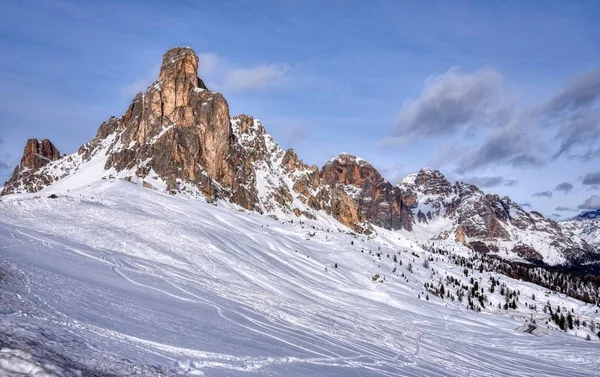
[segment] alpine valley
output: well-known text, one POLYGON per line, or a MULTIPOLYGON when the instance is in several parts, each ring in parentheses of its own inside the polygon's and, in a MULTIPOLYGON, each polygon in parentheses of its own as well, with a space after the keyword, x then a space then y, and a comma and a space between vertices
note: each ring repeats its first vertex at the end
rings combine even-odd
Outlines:
POLYGON ((259 120, 249 115, 231 116, 226 98, 208 88, 198 76, 199 58, 190 47, 175 47, 164 54, 158 79, 143 93, 138 93, 124 114, 101 123, 96 136, 70 155, 61 154, 50 140, 28 139, 20 164, 0 191, 0 374, 48 376, 155 376, 188 375, 227 376, 250 375, 285 376, 468 376, 528 375, 592 376, 600 374, 600 213, 587 211, 567 222, 557 222, 534 211, 528 212, 509 198, 487 193, 472 184, 449 181, 440 171, 424 168, 395 184, 387 181, 367 160, 344 152, 320 167, 306 165, 292 149, 282 150, 259 120))

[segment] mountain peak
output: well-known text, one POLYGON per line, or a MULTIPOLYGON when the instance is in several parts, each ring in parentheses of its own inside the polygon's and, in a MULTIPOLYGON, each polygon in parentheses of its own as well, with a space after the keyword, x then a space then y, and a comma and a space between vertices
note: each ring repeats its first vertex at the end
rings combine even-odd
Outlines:
POLYGON ((193 87, 199 87, 203 89, 206 89, 203 82, 199 79, 197 75, 199 64, 199 58, 195 52, 189 47, 173 47, 164 54, 160 71, 159 81, 163 81, 170 78, 183 80, 192 83, 193 87))
POLYGON ((335 163, 340 163, 346 165, 350 164, 355 165, 369 164, 370 165, 367 161, 362 158, 355 155, 349 154, 345 152, 341 152, 338 156, 328 161, 328 164, 335 163))
POLYGON ((44 139, 40 141, 35 138, 29 138, 26 144, 20 164, 16 167, 12 176, 5 184, 4 188, 0 194, 5 195, 16 191, 18 186, 31 190, 33 184, 27 179, 34 172, 51 162, 60 159, 60 153, 50 140, 44 139))
POLYGON ((600 218, 600 209, 595 209, 597 210, 586 211, 582 212, 578 215, 573 218, 573 220, 577 221, 581 221, 597 219, 600 218))
POLYGON ((440 171, 429 168, 424 168, 417 173, 415 177, 414 182, 417 186, 421 186, 425 187, 425 192, 428 194, 441 194, 439 193, 449 194, 452 190, 450 182, 446 178, 440 171))
POLYGON ((371 179, 378 182, 383 179, 380 173, 369 163, 360 157, 343 152, 336 157, 330 160, 324 165, 321 171, 321 177, 329 184, 333 184, 339 182, 345 185, 350 184, 359 187, 362 185, 365 179, 371 179))
POLYGON ((50 140, 44 139, 40 141, 35 138, 30 138, 26 144, 21 162, 21 168, 37 169, 45 165, 50 161, 54 161, 60 158, 60 153, 50 140))

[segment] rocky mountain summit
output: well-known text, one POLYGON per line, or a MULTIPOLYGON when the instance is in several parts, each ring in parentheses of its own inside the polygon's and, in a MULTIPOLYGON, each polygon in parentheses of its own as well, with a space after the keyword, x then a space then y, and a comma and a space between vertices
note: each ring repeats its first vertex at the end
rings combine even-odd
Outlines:
POLYGON ((556 222, 535 211, 527 212, 509 198, 485 193, 474 185, 458 181, 452 185, 438 170, 422 169, 417 173, 407 176, 397 186, 403 190, 414 213, 416 223, 415 232, 435 230, 431 235, 434 240, 457 242, 482 253, 495 253, 501 256, 509 255, 532 261, 543 261, 550 264, 563 263, 579 263, 597 259, 598 255, 592 247, 556 222))
POLYGON ((597 250, 600 250, 600 209, 596 210, 584 211, 570 220, 560 222, 561 226, 567 230, 576 234, 597 250))
POLYGON ((356 203, 357 212, 360 216, 359 220, 366 221, 374 225, 393 230, 401 229, 412 230, 412 213, 402 198, 402 191, 385 180, 373 166, 364 160, 352 155, 343 153, 326 163, 321 170, 321 179, 323 184, 346 195, 356 203))
POLYGON ((65 191, 95 179, 122 179, 140 184, 145 187, 170 193, 201 196, 210 201, 226 200, 242 208, 286 220, 297 218, 333 218, 354 231, 369 234, 380 228, 416 235, 419 240, 442 240, 479 251, 503 256, 542 261, 553 264, 566 262, 577 263, 595 258, 593 249, 565 228, 535 212, 527 213, 509 199, 485 194, 475 186, 463 183, 451 184, 438 170, 426 169, 410 175, 395 186, 389 182, 368 162, 358 157, 343 153, 320 168, 303 163, 292 149, 282 150, 265 129, 260 121, 248 115, 230 116, 228 102, 220 93, 212 92, 197 75, 200 62, 193 49, 177 46, 164 54, 158 79, 142 93, 138 93, 122 117, 111 117, 100 126, 94 139, 81 146, 76 153, 62 157, 50 141, 29 139, 22 160, 0 195, 39 191, 47 187, 65 191))
POLYGON ((21 161, 15 169, 11 178, 5 183, 4 187, 3 194, 7 193, 27 191, 34 192, 39 190, 54 181, 51 179, 32 179, 32 173, 45 166, 49 163, 60 159, 60 153, 56 147, 47 139, 39 140, 31 137, 26 144, 21 161))
POLYGON ((574 221, 584 221, 591 220, 600 219, 600 209, 595 209, 597 210, 585 211, 583 212, 573 218, 574 221))

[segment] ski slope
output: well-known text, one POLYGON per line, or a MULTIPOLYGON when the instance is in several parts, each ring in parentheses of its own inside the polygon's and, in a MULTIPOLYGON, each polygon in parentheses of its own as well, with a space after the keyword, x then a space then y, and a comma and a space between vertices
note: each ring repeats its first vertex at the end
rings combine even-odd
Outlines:
MULTIPOLYGON (((50 187, 37 194, 18 194, 1 199, 0 211, 0 375, 77 376, 139 375, 242 376, 532 376, 592 376, 600 374, 600 342, 549 329, 530 334, 523 332, 524 319, 530 312, 497 313, 491 308, 480 313, 466 309, 465 305, 431 296, 428 302, 423 296, 423 284, 432 280, 432 273, 461 275, 463 269, 440 259, 431 262, 428 270, 421 266, 426 253, 405 235, 378 229, 374 237, 351 235, 348 229, 330 219, 281 221, 226 205, 215 206, 193 197, 171 196, 118 179, 97 181, 76 189, 64 190, 50 187), (404 262, 399 267, 388 254, 404 262), (373 282, 375 273, 385 282, 373 282), (54 191, 59 199, 46 198, 54 191)), ((545 296, 543 288, 501 277, 509 285, 537 295, 540 305, 548 300, 574 310, 580 316, 600 320, 595 308, 564 296, 545 296)))

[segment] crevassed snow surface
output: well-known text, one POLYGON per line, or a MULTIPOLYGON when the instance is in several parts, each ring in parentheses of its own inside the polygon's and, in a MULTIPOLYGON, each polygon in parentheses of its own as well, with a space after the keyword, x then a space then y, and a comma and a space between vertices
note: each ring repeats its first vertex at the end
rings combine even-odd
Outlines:
MULTIPOLYGON (((257 214, 212 205, 196 199, 170 196, 121 180, 103 180, 62 194, 59 199, 22 195, 7 197, 0 204, 0 375, 19 376, 17 368, 37 368, 48 375, 106 376, 110 375, 303 376, 524 376, 534 375, 587 376, 600 375, 600 343, 550 329, 534 334, 523 333, 520 318, 528 313, 500 314, 491 309, 478 314, 457 303, 432 296, 429 301, 418 297, 434 269, 438 275, 461 274, 463 269, 438 259, 426 270, 419 260, 427 254, 402 235, 378 229, 377 237, 361 238, 306 220, 303 224, 277 221, 257 214), (404 263, 394 274, 387 254, 396 255, 404 263), (372 282, 374 273, 386 278, 384 283, 372 282), (368 252, 382 252, 381 260, 368 252), (406 271, 409 263, 414 265, 413 273, 406 271)), ((503 281, 528 293, 535 292, 541 305, 549 299, 590 318, 600 319, 592 307, 563 296, 545 295, 543 288, 502 277, 503 281)), ((487 282, 490 273, 475 276, 487 282)))

